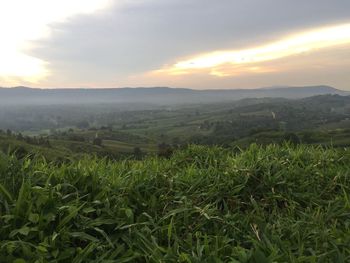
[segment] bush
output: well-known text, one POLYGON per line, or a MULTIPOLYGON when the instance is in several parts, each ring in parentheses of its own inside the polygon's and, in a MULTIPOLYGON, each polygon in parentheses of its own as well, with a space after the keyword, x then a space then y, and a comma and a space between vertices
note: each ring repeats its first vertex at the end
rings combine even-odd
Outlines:
POLYGON ((129 160, 114 162, 103 159, 85 159, 69 163, 53 164, 42 159, 20 160, 13 156, 0 155, 0 254, 2 262, 347 262, 350 258, 349 197, 350 181, 350 156, 348 151, 301 146, 274 146, 260 147, 253 145, 247 150, 236 153, 216 147, 212 148, 195 146, 174 153, 169 159, 149 157, 141 161, 129 160))

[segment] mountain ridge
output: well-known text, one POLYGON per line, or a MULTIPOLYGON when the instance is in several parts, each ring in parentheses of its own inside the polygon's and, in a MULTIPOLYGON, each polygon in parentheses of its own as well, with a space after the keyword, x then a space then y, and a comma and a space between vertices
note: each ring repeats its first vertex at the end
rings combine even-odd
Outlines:
POLYGON ((86 88, 60 89, 47 89, 33 88, 21 86, 10 88, 0 88, 0 104, 5 105, 10 104, 37 105, 60 104, 79 104, 124 103, 142 103, 162 105, 197 103, 205 103, 235 101, 246 98, 261 98, 266 97, 296 99, 319 95, 333 94, 344 95, 350 95, 350 92, 339 90, 333 87, 324 85, 316 86, 290 87, 279 87, 251 89, 212 89, 200 90, 181 88, 159 87, 141 87, 133 88, 129 87, 121 88, 96 88, 90 89, 86 88))
POLYGON ((0 87, 0 90, 38 90, 42 91, 63 90, 67 91, 72 90, 103 90, 101 91, 108 90, 182 90, 199 91, 197 92, 204 91, 245 91, 266 90, 301 89, 325 89, 334 91, 347 92, 347 91, 339 89, 333 87, 328 85, 324 85, 320 84, 320 85, 296 86, 271 86, 256 88, 249 88, 245 89, 241 88, 225 89, 220 88, 218 89, 213 88, 207 89, 199 89, 185 88, 171 87, 163 86, 135 87, 103 88, 36 88, 25 86, 4 87, 0 87))

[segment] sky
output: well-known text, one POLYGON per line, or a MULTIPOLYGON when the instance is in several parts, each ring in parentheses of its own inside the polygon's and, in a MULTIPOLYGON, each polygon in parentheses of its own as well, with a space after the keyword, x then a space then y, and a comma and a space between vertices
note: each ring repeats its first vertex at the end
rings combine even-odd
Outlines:
POLYGON ((11 87, 20 85, 43 88, 90 88, 143 87, 160 86, 205 89, 253 88, 275 86, 285 86, 328 85, 341 89, 350 90, 350 0, 344 0, 201 0, 10 0, 0 0, 0 87, 11 87))

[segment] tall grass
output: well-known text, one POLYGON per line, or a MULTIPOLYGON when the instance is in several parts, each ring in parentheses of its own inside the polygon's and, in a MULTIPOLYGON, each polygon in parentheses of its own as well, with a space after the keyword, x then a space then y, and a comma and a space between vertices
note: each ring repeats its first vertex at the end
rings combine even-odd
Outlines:
POLYGON ((219 148, 194 146, 176 153, 169 159, 148 158, 142 161, 125 161, 113 162, 102 159, 86 159, 61 165, 50 163, 41 158, 19 160, 12 156, 0 156, 0 262, 253 262, 350 262, 350 156, 348 151, 301 146, 269 146, 264 148, 252 145, 248 150, 234 153, 219 148))

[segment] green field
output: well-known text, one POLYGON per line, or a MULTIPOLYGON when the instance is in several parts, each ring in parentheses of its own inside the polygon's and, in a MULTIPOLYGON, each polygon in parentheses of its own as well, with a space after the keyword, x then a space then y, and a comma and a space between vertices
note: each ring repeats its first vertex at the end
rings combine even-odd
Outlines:
POLYGON ((247 150, 225 149, 216 147, 194 146, 175 152, 169 160, 150 156, 141 161, 132 160, 112 161, 92 157, 59 164, 47 162, 42 157, 18 159, 13 155, 0 154, 0 256, 2 262, 228 262, 350 262, 350 154, 348 150, 311 146, 271 145, 264 147, 253 144, 247 150))
POLYGON ((341 147, 350 146, 350 96, 326 95, 298 99, 269 98, 249 99, 229 102, 175 105, 171 107, 165 106, 152 106, 141 108, 128 107, 123 109, 111 104, 97 104, 59 107, 58 105, 34 106, 24 109, 20 108, 0 114, 0 149, 6 152, 10 151, 18 151, 22 153, 40 152, 51 160, 56 158, 65 159, 73 158, 78 159, 85 154, 94 154, 100 157, 107 157, 113 159, 120 159, 126 156, 133 157, 135 152, 141 152, 140 156, 157 154, 161 145, 174 149, 183 148, 190 144, 231 147, 238 146, 245 149, 252 143, 264 145, 275 143, 281 144, 285 141, 292 141, 296 143, 341 147), (101 139, 100 143, 94 142, 96 138, 101 139))

